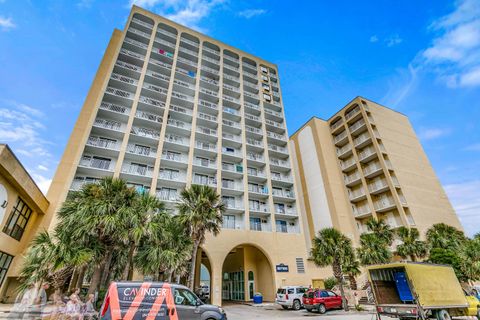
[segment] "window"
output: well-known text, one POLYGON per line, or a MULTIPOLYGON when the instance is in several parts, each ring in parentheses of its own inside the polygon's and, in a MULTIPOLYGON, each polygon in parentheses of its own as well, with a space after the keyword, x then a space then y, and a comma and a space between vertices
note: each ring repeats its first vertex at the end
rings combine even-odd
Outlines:
POLYGON ((279 203, 274 203, 275 211, 276 213, 285 214, 286 212, 285 208, 285 204, 279 203))
POLYGON ((305 267, 303 258, 299 257, 300 258, 296 258, 296 261, 297 273, 305 273, 305 267))
POLYGON ((328 291, 327 292, 328 296, 331 297, 336 297, 337 296, 334 292, 328 291))
POLYGON ((165 188, 165 187, 158 190, 157 188, 157 196, 158 194, 161 200, 172 201, 176 201, 178 198, 178 194, 177 189, 169 188, 165 188))
POLYGON ((260 218, 256 218, 252 217, 250 219, 250 230, 256 231, 260 231, 262 230, 261 226, 261 222, 260 218))
POLYGON ((22 199, 18 198, 17 202, 10 215, 2 231, 17 240, 20 241, 25 229, 29 219, 31 217, 32 211, 22 199))
POLYGON ((235 216, 233 215, 224 215, 223 218, 223 228, 231 229, 235 229, 235 216))
POLYGON ((268 101, 271 101, 271 96, 267 94, 263 94, 263 98, 268 101))
POLYGON ((276 231, 279 232, 286 233, 288 232, 287 227, 287 222, 283 220, 276 220, 276 231))
POLYGON ((263 75, 262 76, 262 80, 266 82, 268 82, 269 78, 267 76, 263 75))
POLYGON ((266 67, 262 66, 260 67, 262 72, 264 73, 268 73, 268 69, 266 67))
POLYGON ((302 294, 306 292, 307 290, 308 289, 304 287, 301 287, 297 288, 297 294, 302 294))
POLYGON ((197 302, 197 299, 194 294, 189 291, 190 290, 179 288, 175 288, 174 291, 174 300, 176 305, 196 306, 197 302))
POLYGON ((287 293, 290 294, 294 294, 295 293, 295 289, 293 288, 289 288, 288 290, 287 288, 287 293))
POLYGON ((329 294, 325 291, 321 291, 320 296, 320 297, 324 298, 329 296, 329 294))
POLYGON ((2 285, 5 278, 10 265, 13 259, 13 256, 10 255, 1 251, 0 252, 0 286, 2 285))

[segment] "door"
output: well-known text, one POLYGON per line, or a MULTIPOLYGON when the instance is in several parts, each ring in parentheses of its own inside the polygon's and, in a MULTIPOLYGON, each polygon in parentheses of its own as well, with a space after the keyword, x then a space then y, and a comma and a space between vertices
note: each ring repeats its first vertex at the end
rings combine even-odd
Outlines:
POLYGON ((342 301, 341 297, 337 295, 333 292, 331 291, 327 291, 328 295, 328 298, 329 308, 338 308, 342 306, 342 301))
POLYGON ((253 297, 255 293, 254 272, 253 274, 253 271, 249 271, 248 274, 248 284, 249 300, 253 300, 253 297))
POLYGON ((322 279, 312 279, 312 288, 315 289, 324 289, 325 287, 324 280, 322 279))
POLYGON ((175 306, 177 311, 178 319, 200 319, 200 310, 197 306, 197 298, 190 290, 183 288, 174 288, 174 300, 175 306))

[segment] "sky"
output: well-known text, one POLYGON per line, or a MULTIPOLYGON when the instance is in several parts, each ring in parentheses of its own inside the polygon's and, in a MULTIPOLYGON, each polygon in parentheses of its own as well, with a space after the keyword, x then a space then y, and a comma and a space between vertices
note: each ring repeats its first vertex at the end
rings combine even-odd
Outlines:
POLYGON ((313 116, 327 119, 356 96, 360 95, 406 114, 410 119, 437 174, 469 235, 480 232, 480 0, 397 0, 351 1, 301 0, 118 0, 114 1, 86 0, 56 1, 0 0, 0 143, 8 143, 43 191, 47 190, 114 28, 123 29, 132 4, 136 4, 278 65, 288 129, 291 134, 313 116))

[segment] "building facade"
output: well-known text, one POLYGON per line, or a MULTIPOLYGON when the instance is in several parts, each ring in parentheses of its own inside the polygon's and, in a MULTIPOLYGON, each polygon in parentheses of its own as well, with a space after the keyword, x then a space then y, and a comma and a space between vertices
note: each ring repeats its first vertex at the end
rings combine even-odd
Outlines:
POLYGON ((303 220, 307 245, 318 230, 332 226, 342 231, 357 243, 360 234, 367 231, 365 223, 368 218, 373 217, 385 220, 391 227, 408 226, 418 228, 422 235, 433 224, 442 222, 462 230, 462 226, 437 177, 407 117, 400 113, 361 97, 357 97, 328 120, 313 118, 295 133, 291 138, 292 155, 294 159, 300 211, 304 216, 303 220))
POLYGON ((218 304, 223 300, 251 300, 254 292, 261 292, 267 300, 273 301, 277 286, 289 284, 308 284, 316 271, 307 261, 307 253, 297 203, 295 185, 277 67, 268 62, 134 6, 123 32, 115 29, 54 177, 47 196, 51 203, 49 210, 52 214, 58 211, 70 190, 77 190, 84 184, 108 176, 121 178, 140 190, 148 191, 167 203, 170 209, 174 210, 181 190, 193 184, 209 185, 217 190, 227 207, 222 232, 216 237, 208 237, 197 264, 199 273, 201 263, 209 270, 212 302, 218 304))
POLYGON ((45 230, 50 220, 46 213, 49 203, 46 198, 7 145, 0 143, 0 301, 10 303, 14 301, 18 293, 17 289, 19 284, 18 278, 20 274, 23 259, 23 255, 34 237, 39 232, 45 230))

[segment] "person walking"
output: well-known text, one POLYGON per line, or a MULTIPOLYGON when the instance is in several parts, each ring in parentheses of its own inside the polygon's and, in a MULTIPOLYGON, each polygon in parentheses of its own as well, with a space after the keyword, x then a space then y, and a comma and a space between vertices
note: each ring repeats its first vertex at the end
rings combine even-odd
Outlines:
POLYGON ((84 319, 91 320, 96 319, 97 313, 94 305, 95 295, 93 294, 89 294, 88 297, 87 301, 85 302, 85 306, 84 319))

